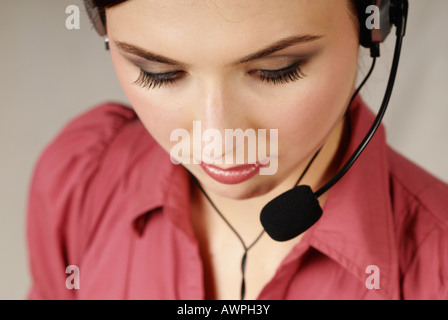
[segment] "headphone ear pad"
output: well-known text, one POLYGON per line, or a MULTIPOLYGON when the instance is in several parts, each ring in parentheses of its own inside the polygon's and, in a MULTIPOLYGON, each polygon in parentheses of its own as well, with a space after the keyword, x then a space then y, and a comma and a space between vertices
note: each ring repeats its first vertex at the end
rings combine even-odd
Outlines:
POLYGON ((100 13, 99 9, 95 6, 92 0, 84 0, 84 4, 88 15, 96 31, 99 35, 103 37, 107 35, 105 23, 103 16, 100 13))
POLYGON ((369 48, 372 46, 372 39, 371 30, 367 29, 366 22, 368 18, 368 14, 366 12, 366 8, 371 5, 376 1, 373 0, 355 0, 355 3, 358 16, 360 44, 362 47, 369 48))
POLYGON ((393 2, 395 0, 358 0, 357 5, 358 14, 361 18, 359 22, 360 26, 360 45, 366 48, 372 48, 375 44, 384 42, 390 32, 392 27, 391 20, 391 1, 393 2), (378 21, 375 22, 379 23, 379 29, 372 27, 368 28, 367 22, 372 20, 371 15, 378 14, 378 21), (372 5, 376 6, 379 10, 379 12, 370 12, 367 8, 372 5))

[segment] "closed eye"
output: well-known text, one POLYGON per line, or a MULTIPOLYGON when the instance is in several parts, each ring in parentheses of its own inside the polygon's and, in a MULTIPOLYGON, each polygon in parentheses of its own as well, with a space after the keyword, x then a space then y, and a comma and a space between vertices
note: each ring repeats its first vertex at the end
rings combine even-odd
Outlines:
MULTIPOLYGON (((274 70, 260 69, 248 72, 249 75, 257 77, 260 81, 273 84, 282 84, 296 81, 307 76, 302 72, 301 67, 302 61, 298 61, 289 66, 281 69, 274 70)), ((152 73, 140 69, 140 74, 138 79, 133 83, 147 89, 159 88, 166 85, 172 84, 184 77, 185 73, 184 71, 176 71, 161 73, 152 73)))
POLYGON ((257 74, 261 81, 268 82, 266 83, 280 84, 284 83, 293 82, 306 77, 301 68, 302 61, 298 61, 293 64, 285 68, 280 69, 276 70, 266 70, 262 69, 251 72, 257 74))

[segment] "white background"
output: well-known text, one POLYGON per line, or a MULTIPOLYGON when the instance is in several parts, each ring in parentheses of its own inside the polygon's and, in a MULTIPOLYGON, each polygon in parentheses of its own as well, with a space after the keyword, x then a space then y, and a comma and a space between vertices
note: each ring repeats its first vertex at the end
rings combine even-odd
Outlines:
MULTIPOLYGON (((0 299, 23 299, 30 283, 26 246, 25 218, 28 188, 33 168, 40 153, 44 147, 71 118, 97 103, 107 100, 126 101, 117 80, 108 54, 104 49, 103 42, 91 28, 80 0, 21 0, 3 1, 0 5, 0 299), (72 4, 78 5, 82 11, 80 30, 66 30, 66 7, 72 4)), ((448 35, 448 0, 410 0, 410 18, 395 89, 385 120, 389 143, 396 149, 444 181, 448 181, 448 35)), ((380 105, 387 80, 395 39, 391 36, 382 50, 383 55, 371 80, 363 92, 364 98, 375 112, 380 105)), ((360 73, 367 72, 370 64, 367 52, 360 60, 360 73)))

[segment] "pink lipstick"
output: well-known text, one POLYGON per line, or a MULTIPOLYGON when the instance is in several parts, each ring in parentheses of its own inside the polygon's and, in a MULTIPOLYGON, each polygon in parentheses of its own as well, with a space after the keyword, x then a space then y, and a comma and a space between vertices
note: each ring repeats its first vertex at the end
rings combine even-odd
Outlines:
POLYGON ((226 184, 238 184, 248 180, 257 174, 258 174, 261 166, 262 165, 258 163, 254 164, 247 164, 233 167, 225 169, 209 164, 201 162, 201 166, 206 173, 215 180, 221 183, 226 184))

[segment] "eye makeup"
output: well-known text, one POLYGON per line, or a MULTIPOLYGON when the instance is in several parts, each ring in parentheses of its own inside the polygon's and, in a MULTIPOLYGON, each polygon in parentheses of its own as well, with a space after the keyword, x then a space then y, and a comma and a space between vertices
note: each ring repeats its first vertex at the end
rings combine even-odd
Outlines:
POLYGON ((263 82, 275 84, 280 84, 292 82, 302 79, 307 76, 303 72, 301 68, 302 61, 300 60, 287 67, 276 70, 267 70, 261 69, 250 73, 256 73, 261 81, 263 82))
MULTIPOLYGON (((249 75, 257 77, 262 82, 273 84, 282 84, 296 81, 302 79, 306 76, 301 69, 301 59, 291 65, 281 69, 273 70, 259 69, 248 72, 249 75)), ((138 79, 133 83, 147 89, 159 88, 163 86, 172 84, 181 79, 186 72, 180 71, 176 71, 160 73, 154 73, 148 72, 140 68, 140 73, 138 79)))
POLYGON ((171 84, 182 77, 183 71, 177 71, 161 73, 153 73, 147 72, 140 68, 140 74, 138 79, 133 83, 147 89, 159 88, 165 85, 171 84))
MULTIPOLYGON (((251 69, 247 74, 266 84, 283 84, 303 79, 306 75, 301 68, 308 58, 315 55, 319 50, 319 40, 325 37, 325 35, 296 35, 281 39, 266 47, 239 60, 234 62, 234 65, 244 65, 249 63, 253 63, 258 66, 251 69), (266 59, 275 58, 273 66, 277 63, 282 56, 288 57, 296 56, 294 62, 290 61, 288 66, 281 65, 277 67, 267 69, 266 66, 259 62, 266 59), (296 54, 285 52, 285 50, 289 51, 299 45, 307 54, 296 54), (317 47, 313 49, 314 45, 310 48, 306 49, 309 43, 317 43, 317 47), (281 56, 271 56, 279 52, 281 56)), ((134 84, 147 89, 159 88, 163 86, 173 84, 185 76, 188 72, 182 71, 189 68, 189 66, 176 60, 157 54, 135 45, 124 42, 114 40, 113 42, 126 59, 132 63, 140 69, 140 73, 134 84), (151 72, 146 70, 153 68, 146 65, 148 61, 156 64, 156 68, 161 72, 151 72), (174 68, 178 68, 177 72, 174 68)))

